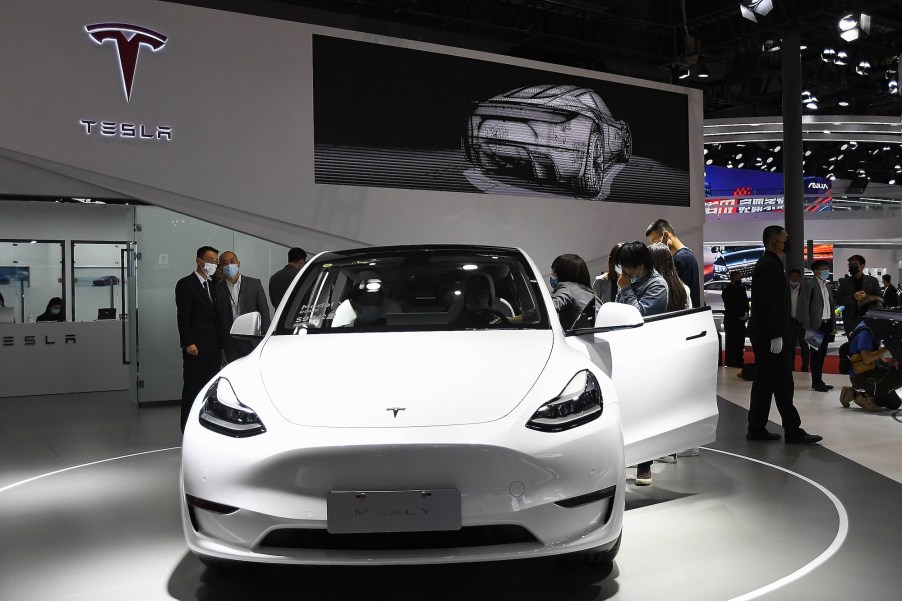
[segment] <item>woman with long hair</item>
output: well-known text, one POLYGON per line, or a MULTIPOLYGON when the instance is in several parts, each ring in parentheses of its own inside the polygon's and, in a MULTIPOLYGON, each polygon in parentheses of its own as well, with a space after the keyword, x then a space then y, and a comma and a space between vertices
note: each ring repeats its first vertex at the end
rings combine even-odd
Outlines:
POLYGON ((666 245, 659 242, 652 244, 649 248, 654 268, 665 280, 668 290, 668 300, 667 311, 674 311, 691 308, 690 292, 688 287, 682 281, 677 274, 676 267, 669 249, 666 245))
POLYGON ((601 303, 610 302, 615 300, 617 292, 617 279, 618 275, 616 272, 614 258, 617 252, 621 248, 621 243, 617 243, 612 248, 608 256, 608 269, 606 273, 596 277, 593 288, 597 297, 601 303))
POLYGON ((590 287, 591 283, 588 268, 584 260, 576 254, 566 254, 558 256, 551 264, 552 271, 550 281, 552 288, 552 300, 562 325, 566 329, 571 328, 580 316, 587 305, 595 300, 595 294, 590 287))

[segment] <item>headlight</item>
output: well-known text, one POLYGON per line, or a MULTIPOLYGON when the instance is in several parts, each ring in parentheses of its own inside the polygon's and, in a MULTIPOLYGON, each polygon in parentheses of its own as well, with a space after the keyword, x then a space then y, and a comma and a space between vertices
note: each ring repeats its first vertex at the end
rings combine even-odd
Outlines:
POLYGON ((205 427, 216 432, 235 437, 246 437, 264 433, 266 429, 253 409, 239 401, 229 381, 224 378, 218 378, 205 394, 203 406, 200 413, 200 423, 205 427))
POLYGON ((587 423, 601 416, 603 409, 603 401, 598 381, 589 371, 584 370, 575 375, 561 393, 555 398, 541 406, 532 416, 527 423, 528 428, 549 432, 558 432, 570 429, 587 423))

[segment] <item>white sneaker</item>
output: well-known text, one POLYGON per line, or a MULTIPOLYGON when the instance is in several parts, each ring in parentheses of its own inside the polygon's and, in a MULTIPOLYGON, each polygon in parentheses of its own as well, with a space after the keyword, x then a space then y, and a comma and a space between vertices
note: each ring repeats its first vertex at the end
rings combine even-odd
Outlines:
POLYGON ((697 446, 680 452, 675 455, 678 457, 692 457, 700 455, 700 450, 697 446))

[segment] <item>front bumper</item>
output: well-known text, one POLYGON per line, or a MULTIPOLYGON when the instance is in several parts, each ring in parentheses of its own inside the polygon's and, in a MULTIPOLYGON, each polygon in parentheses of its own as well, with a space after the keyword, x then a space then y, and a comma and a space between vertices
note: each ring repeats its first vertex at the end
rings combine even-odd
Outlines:
POLYGON ((232 439, 209 431, 196 424, 189 425, 183 448, 182 483, 182 515, 186 539, 191 550, 201 555, 254 562, 324 564, 415 564, 497 560, 558 554, 612 546, 622 527, 624 499, 624 468, 619 406, 610 403, 599 419, 569 431, 550 434, 527 429, 522 419, 511 417, 485 424, 392 430, 373 428, 350 429, 316 428, 282 425, 254 438, 232 439), (461 491, 462 530, 455 534, 413 533, 402 536, 328 535, 327 496, 333 490, 415 490, 451 488, 461 491), (227 514, 187 505, 185 494, 239 509, 227 514), (601 491, 608 492, 575 507, 566 500, 601 491))

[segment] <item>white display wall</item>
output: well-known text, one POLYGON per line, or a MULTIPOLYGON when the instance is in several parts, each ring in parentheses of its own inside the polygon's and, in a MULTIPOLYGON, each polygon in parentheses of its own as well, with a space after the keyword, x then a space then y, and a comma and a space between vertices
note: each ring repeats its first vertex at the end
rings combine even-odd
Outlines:
MULTIPOLYGON (((0 100, 6 114, 15 114, 0 131, 0 160, 72 179, 118 196, 133 198, 289 246, 296 244, 313 251, 371 245, 415 243, 483 243, 524 247, 546 271, 555 256, 574 251, 587 259, 594 274, 602 270, 609 248, 617 241, 643 239, 646 226, 659 216, 671 220, 684 242, 698 251, 702 242, 702 179, 701 92, 683 88, 460 49, 147 0, 31 0, 0 0, 0 81, 0 100), (313 36, 324 35, 546 72, 549 79, 588 78, 604 82, 675 95, 684 99, 689 181, 684 206, 655 206, 655 194, 638 185, 631 193, 638 204, 597 202, 559 196, 521 196, 324 184, 314 182, 313 36), (114 44, 92 42, 84 27, 100 23, 131 23, 166 35, 166 45, 157 52, 142 46, 130 98, 125 97, 114 44), (123 137, 119 123, 147 127, 149 139, 123 137), (110 122, 117 134, 88 133, 84 121, 110 122), (153 137, 166 127, 170 137, 153 137)), ((385 116, 368 112, 368 87, 361 85, 356 110, 375 123, 385 116)), ((662 175, 651 168, 642 175, 651 186, 662 175)), ((0 178, 24 186, 27 178, 0 178)), ((654 118, 656 106, 646 106, 647 118, 654 118)), ((420 127, 400 121, 398 128, 420 127)))

